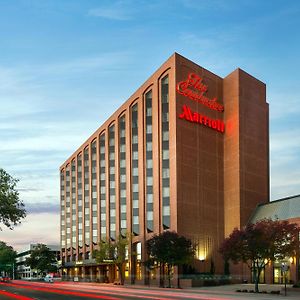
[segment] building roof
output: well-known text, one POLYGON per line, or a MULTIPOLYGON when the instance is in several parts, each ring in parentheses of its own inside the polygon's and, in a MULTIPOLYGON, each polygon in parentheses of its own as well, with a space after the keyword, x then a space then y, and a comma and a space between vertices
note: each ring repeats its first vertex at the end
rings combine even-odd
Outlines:
MULTIPOLYGON (((31 242, 27 247, 19 251, 18 250, 17 256, 27 255, 25 254, 30 253, 30 251, 34 250, 34 249, 38 244, 36 243, 32 244, 31 242)), ((47 247, 52 251, 60 251, 60 246, 59 244, 51 245, 46 244, 47 247)))
POLYGON ((262 219, 267 218, 284 220, 296 218, 300 218, 300 195, 296 195, 269 202, 269 203, 265 204, 261 204, 257 206, 250 219, 250 223, 254 223, 262 219))

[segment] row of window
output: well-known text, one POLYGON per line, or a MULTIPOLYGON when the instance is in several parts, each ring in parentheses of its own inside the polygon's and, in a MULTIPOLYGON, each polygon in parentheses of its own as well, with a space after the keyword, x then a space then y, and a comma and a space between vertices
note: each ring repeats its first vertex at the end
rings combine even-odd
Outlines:
MULTIPOLYGON (((61 235, 62 247, 82 247, 84 243, 88 245, 92 242, 98 244, 99 238, 105 242, 107 230, 110 239, 114 240, 117 234, 116 221, 116 192, 119 196, 120 226, 120 231, 123 236, 128 230, 127 225, 127 205, 129 200, 131 201, 131 220, 132 225, 131 232, 136 235, 140 235, 140 213, 139 200, 141 196, 139 192, 139 134, 138 103, 132 106, 130 114, 131 162, 131 200, 127 198, 126 184, 127 180, 126 159, 128 159, 126 152, 126 114, 119 118, 118 127, 118 149, 115 149, 116 129, 114 124, 109 127, 107 138, 103 132, 99 138, 99 161, 97 161, 97 140, 93 141, 90 147, 85 148, 83 154, 77 155, 77 161, 72 160, 71 165, 67 165, 61 173, 61 235), (119 171, 119 183, 116 187, 116 166, 119 171), (118 151, 118 166, 116 159, 116 151, 118 151), (106 156, 108 160, 108 168, 106 171, 106 156), (106 150, 106 137, 108 141, 108 146, 106 150), (105 190, 108 179, 108 191, 105 190), (109 213, 107 217, 107 208, 109 213)), ((164 228, 170 228, 169 157, 169 97, 168 76, 161 80, 161 148, 162 158, 161 162, 162 206, 162 219, 164 228)), ((153 165, 152 90, 145 94, 144 102, 145 128, 144 140, 146 145, 144 154, 145 158, 145 188, 146 230, 151 233, 154 229, 153 218, 153 165)))

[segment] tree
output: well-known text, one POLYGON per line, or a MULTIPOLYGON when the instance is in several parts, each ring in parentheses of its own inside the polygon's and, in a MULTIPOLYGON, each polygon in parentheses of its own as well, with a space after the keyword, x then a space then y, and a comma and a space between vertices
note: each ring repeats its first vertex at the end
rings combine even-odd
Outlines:
POLYGON ((29 268, 36 269, 39 274, 44 274, 50 272, 56 272, 57 270, 57 259, 56 254, 52 251, 44 244, 37 244, 37 245, 31 253, 29 257, 27 257, 24 264, 31 267, 29 268))
POLYGON ((16 189, 16 185, 18 181, 11 176, 4 170, 0 168, 0 222, 10 229, 14 229, 12 227, 20 223, 21 219, 25 218, 26 213, 23 202, 19 198, 19 194, 16 189))
POLYGON ((10 273, 8 274, 12 275, 15 263, 15 259, 17 254, 16 251, 14 251, 13 247, 7 245, 5 242, 1 241, 0 242, 0 275, 1 273, 1 272, 10 273))
POLYGON ((124 238, 120 234, 116 240, 117 241, 102 242, 100 245, 100 249, 98 250, 94 250, 93 252, 93 256, 96 260, 96 262, 100 264, 102 263, 114 265, 117 267, 118 272, 120 280, 120 282, 123 286, 124 282, 124 275, 126 259, 126 255, 128 247, 129 241, 129 237, 124 238))
MULTIPOLYGON (((151 261, 155 261, 161 264, 163 270, 166 266, 167 271, 168 281, 169 288, 171 285, 170 279, 171 281, 170 273, 173 266, 179 266, 188 263, 194 256, 194 249, 191 241, 183 236, 179 236, 176 232, 172 231, 165 231, 162 233, 154 236, 146 242, 147 251, 149 255, 151 261)), ((178 277, 178 288, 179 286, 179 275, 178 277)))
POLYGON ((247 264, 252 273, 255 284, 255 292, 259 291, 258 285, 261 272, 270 261, 281 260, 287 257, 295 256, 298 245, 299 245, 298 238, 299 227, 294 223, 290 223, 286 221, 263 219, 254 224, 250 223, 240 230, 235 228, 228 238, 224 240, 219 250, 225 261, 230 260, 235 263, 242 262, 247 264))

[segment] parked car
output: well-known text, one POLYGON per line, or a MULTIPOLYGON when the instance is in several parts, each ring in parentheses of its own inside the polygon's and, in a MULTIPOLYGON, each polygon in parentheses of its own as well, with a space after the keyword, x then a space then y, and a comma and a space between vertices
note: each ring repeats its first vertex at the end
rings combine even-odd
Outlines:
POLYGON ((10 278, 6 276, 0 276, 0 282, 9 282, 10 280, 10 278))

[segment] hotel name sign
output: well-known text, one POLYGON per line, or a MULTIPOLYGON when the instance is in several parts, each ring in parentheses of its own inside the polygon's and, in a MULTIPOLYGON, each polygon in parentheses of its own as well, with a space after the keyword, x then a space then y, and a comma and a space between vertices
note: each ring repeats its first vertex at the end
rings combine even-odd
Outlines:
MULTIPOLYGON (((220 112, 224 112, 224 106, 217 102, 217 98, 210 99, 206 94, 208 90, 208 86, 203 83, 203 79, 195 73, 190 73, 186 80, 179 82, 176 86, 176 91, 180 94, 207 107, 212 110, 220 112)), ((184 119, 190 122, 197 123, 206 126, 215 130, 224 134, 225 130, 225 125, 223 121, 219 119, 213 119, 206 116, 197 112, 193 112, 188 105, 183 105, 182 112, 179 116, 179 118, 184 119)))

